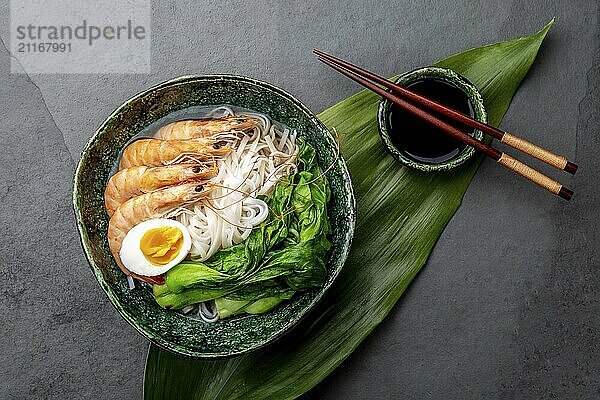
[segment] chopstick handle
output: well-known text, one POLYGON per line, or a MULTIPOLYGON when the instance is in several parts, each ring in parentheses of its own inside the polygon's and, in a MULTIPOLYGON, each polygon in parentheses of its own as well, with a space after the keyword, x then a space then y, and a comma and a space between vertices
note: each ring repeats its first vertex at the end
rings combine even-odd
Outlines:
POLYGON ((559 196, 567 200, 571 199, 573 192, 558 182, 537 171, 529 166, 503 152, 497 162, 508 169, 513 171, 532 182, 554 194, 559 196))
POLYGON ((569 163, 567 159, 563 156, 558 155, 552 152, 542 148, 524 139, 513 135, 508 132, 505 132, 501 139, 501 142, 515 149, 519 150, 556 168, 562 170, 566 169, 569 163))

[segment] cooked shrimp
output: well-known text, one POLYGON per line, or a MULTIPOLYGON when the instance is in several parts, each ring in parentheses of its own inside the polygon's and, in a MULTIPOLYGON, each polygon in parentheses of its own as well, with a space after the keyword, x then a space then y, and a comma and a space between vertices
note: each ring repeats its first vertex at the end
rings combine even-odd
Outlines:
POLYGON ((210 166, 205 166, 201 164, 175 164, 173 165, 155 167, 139 166, 132 167, 121 170, 110 178, 105 190, 104 201, 105 199, 105 207, 109 216, 124 202, 133 197, 156 190, 160 188, 173 185, 190 180, 198 180, 210 178, 216 175, 217 171, 216 165, 210 166))
POLYGON ((120 252, 123 240, 131 228, 140 223, 147 220, 160 217, 169 211, 182 205, 196 202, 204 198, 213 190, 210 184, 187 183, 176 186, 168 187, 134 197, 121 204, 116 210, 110 219, 108 230, 108 237, 109 247, 118 265, 125 274, 144 280, 149 280, 132 273, 123 264, 120 257, 120 252))
POLYGON ((255 119, 247 117, 237 117, 234 116, 215 119, 191 120, 185 120, 172 123, 162 127, 156 132, 154 137, 166 140, 181 140, 205 137, 220 133, 224 133, 234 131, 240 131, 245 132, 255 127, 259 123, 255 119))
POLYGON ((184 154, 195 156, 195 159, 203 161, 211 161, 222 156, 227 154, 233 150, 229 147, 225 146, 226 141, 220 141, 216 139, 200 138, 201 139, 182 140, 140 139, 128 145, 124 150, 121 159, 119 169, 142 165, 149 166, 158 166, 167 164, 184 154))

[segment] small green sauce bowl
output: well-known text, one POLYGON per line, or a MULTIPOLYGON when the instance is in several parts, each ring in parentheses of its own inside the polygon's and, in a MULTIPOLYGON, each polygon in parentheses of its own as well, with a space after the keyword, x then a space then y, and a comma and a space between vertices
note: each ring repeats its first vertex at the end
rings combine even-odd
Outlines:
MULTIPOLYGON (((386 99, 382 99, 379 106, 378 113, 378 126, 380 135, 388 152, 397 160, 408 167, 427 172, 440 171, 447 171, 462 164, 471 158, 475 153, 475 149, 469 146, 465 146, 465 148, 455 156, 448 160, 437 163, 425 163, 408 157, 394 145, 390 136, 389 125, 390 112, 392 103, 386 99)), ((404 74, 397 79, 395 83, 401 86, 405 87, 413 83, 426 79, 434 79, 443 81, 461 90, 468 98, 473 111, 473 117, 481 122, 487 123, 487 114, 485 110, 483 100, 479 92, 475 86, 465 78, 450 69, 437 67, 424 67, 404 74)), ((478 130, 474 130, 472 136, 478 140, 482 140, 483 136, 482 132, 478 130)))

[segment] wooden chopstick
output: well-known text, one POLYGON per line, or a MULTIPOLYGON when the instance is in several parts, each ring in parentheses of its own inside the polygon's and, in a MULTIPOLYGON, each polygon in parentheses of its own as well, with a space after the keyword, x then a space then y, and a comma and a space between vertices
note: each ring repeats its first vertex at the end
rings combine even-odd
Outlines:
POLYGON ((458 140, 471 146, 495 160, 501 165, 515 172, 534 183, 556 195, 566 200, 570 200, 573 194, 571 190, 566 187, 509 155, 494 148, 476 139, 415 105, 407 100, 387 91, 357 74, 337 64, 333 61, 318 54, 318 59, 358 83, 364 86, 414 115, 426 121, 458 140))
POLYGON ((315 49, 314 53, 337 64, 342 66, 346 69, 352 71, 388 88, 402 97, 407 98, 416 103, 438 112, 446 116, 451 119, 470 127, 484 132, 499 140, 509 146, 521 151, 546 163, 558 169, 574 174, 579 169, 577 165, 569 161, 564 156, 558 155, 510 133, 481 122, 465 114, 422 96, 403 87, 393 83, 384 78, 338 58, 330 55, 319 50, 315 49))

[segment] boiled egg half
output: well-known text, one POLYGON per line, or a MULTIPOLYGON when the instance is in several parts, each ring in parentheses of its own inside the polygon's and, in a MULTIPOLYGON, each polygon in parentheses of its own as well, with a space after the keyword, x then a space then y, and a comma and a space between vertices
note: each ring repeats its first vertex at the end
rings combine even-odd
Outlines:
POLYGON ((154 276, 163 274, 181 262, 187 255, 191 248, 191 237, 186 227, 179 222, 169 219, 152 219, 141 223, 133 227, 124 238, 120 252, 120 258, 127 269, 136 274, 146 276, 154 276))

